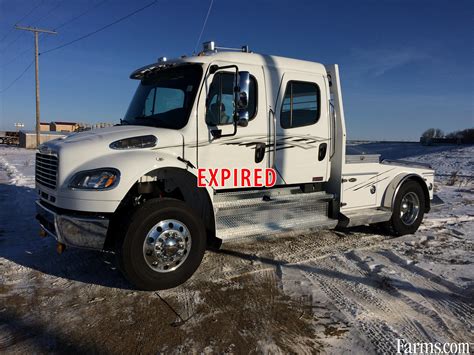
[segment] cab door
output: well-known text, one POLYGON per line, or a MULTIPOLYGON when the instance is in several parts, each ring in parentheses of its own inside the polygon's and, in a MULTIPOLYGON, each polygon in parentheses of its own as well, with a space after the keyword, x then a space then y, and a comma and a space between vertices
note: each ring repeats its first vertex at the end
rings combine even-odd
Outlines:
MULTIPOLYGON (((250 65, 238 64, 239 71, 248 71, 250 75, 250 86, 248 102, 249 120, 247 127, 238 127, 235 136, 233 123, 234 103, 235 69, 219 70, 205 78, 204 86, 199 98, 198 119, 198 129, 197 160, 199 168, 213 169, 217 168, 236 169, 246 168, 251 169, 259 168, 264 169, 268 166, 269 157, 268 150, 268 121, 265 114, 266 101, 264 80, 262 67, 250 65), (215 137, 211 131, 220 131, 221 137, 215 137)), ((234 185, 234 181, 230 180, 216 189, 238 188, 247 186, 234 185)), ((213 62, 220 66, 225 66, 230 64, 223 62, 213 62)))
POLYGON ((328 181, 330 172, 329 166, 330 142, 330 128, 328 120, 328 101, 326 92, 327 80, 321 75, 296 72, 285 72, 282 79, 275 108, 276 122, 275 132, 276 142, 273 140, 275 151, 275 166, 282 183, 287 184, 318 182, 328 181))

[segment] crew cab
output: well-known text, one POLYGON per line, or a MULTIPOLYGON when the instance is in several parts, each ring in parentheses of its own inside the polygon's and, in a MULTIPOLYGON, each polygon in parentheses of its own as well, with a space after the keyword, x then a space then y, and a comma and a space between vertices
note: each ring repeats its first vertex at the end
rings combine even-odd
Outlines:
POLYGON ((154 290, 174 287, 186 281, 197 269, 207 248, 218 248, 222 242, 244 238, 381 223, 394 235, 414 233, 430 208, 433 197, 434 171, 428 166, 400 161, 381 161, 378 155, 346 155, 346 132, 340 79, 338 66, 254 53, 246 47, 235 51, 221 50, 209 41, 199 55, 169 60, 163 59, 132 72, 131 78, 138 81, 138 88, 123 119, 117 126, 73 134, 41 145, 36 156, 37 217, 44 232, 56 238, 61 250, 65 246, 94 249, 114 252, 125 277, 139 289, 154 290), (249 186, 236 179, 229 179, 218 185, 198 186, 198 172, 204 169, 254 170, 271 168, 276 174, 272 186, 249 186))

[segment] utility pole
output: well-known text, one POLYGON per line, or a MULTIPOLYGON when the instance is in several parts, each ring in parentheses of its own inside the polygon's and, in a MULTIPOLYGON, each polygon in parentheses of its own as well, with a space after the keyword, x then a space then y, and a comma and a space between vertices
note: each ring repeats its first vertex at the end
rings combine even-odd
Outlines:
POLYGON ((41 143, 40 140, 40 104, 39 83, 39 42, 38 38, 40 33, 53 34, 57 34, 57 32, 49 30, 30 27, 16 26, 15 25, 15 29, 29 31, 34 33, 35 49, 35 75, 36 97, 36 144, 38 148, 41 143))

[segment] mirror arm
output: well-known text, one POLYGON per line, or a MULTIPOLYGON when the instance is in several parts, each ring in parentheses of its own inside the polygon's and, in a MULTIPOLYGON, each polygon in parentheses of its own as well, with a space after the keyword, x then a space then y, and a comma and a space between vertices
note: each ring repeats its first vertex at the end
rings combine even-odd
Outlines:
POLYGON ((237 126, 247 127, 248 123, 248 109, 247 111, 248 103, 248 93, 249 89, 248 85, 249 77, 249 72, 241 72, 246 74, 247 80, 245 81, 244 90, 245 107, 241 107, 242 94, 241 89, 242 91, 241 83, 242 79, 240 76, 239 69, 237 65, 233 65, 219 66, 215 64, 210 66, 209 73, 212 74, 216 73, 217 71, 231 68, 235 69, 235 83, 233 91, 234 91, 234 104, 233 121, 234 129, 232 133, 228 134, 222 135, 222 130, 218 129, 211 130, 210 132, 214 139, 217 139, 223 137, 227 137, 236 135, 237 131, 237 126))
POLYGON ((220 129, 214 129, 210 131, 214 139, 225 137, 235 136, 237 132, 237 123, 234 119, 234 124, 233 122, 234 129, 232 133, 224 134, 222 134, 222 130, 220 129))
MULTIPOLYGON (((211 130, 210 132, 214 139, 225 137, 235 136, 237 132, 236 112, 234 112, 234 129, 232 133, 226 134, 222 134, 222 130, 218 129, 211 130)), ((224 66, 212 65, 210 68, 209 73, 212 74, 216 73, 217 71, 231 68, 235 69, 235 74, 237 79, 239 70, 237 65, 228 65, 224 66)))
POLYGON ((234 68, 236 72, 236 75, 238 75, 238 72, 239 70, 237 65, 233 65, 219 66, 215 64, 211 66, 209 73, 212 74, 216 73, 217 71, 232 68, 234 68))

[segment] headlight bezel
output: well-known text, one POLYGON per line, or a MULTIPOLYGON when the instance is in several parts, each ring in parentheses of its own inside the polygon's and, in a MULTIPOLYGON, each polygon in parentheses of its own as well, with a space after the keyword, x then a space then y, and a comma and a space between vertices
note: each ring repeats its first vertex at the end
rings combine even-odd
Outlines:
POLYGON ((100 168, 85 170, 80 171, 72 175, 68 183, 68 187, 70 190, 91 191, 108 191, 113 189, 117 187, 120 181, 120 172, 117 168, 105 167, 104 168, 100 168), (80 186, 80 183, 84 181, 85 178, 94 176, 98 176, 105 173, 110 173, 115 177, 111 185, 102 187, 94 187, 80 186))

